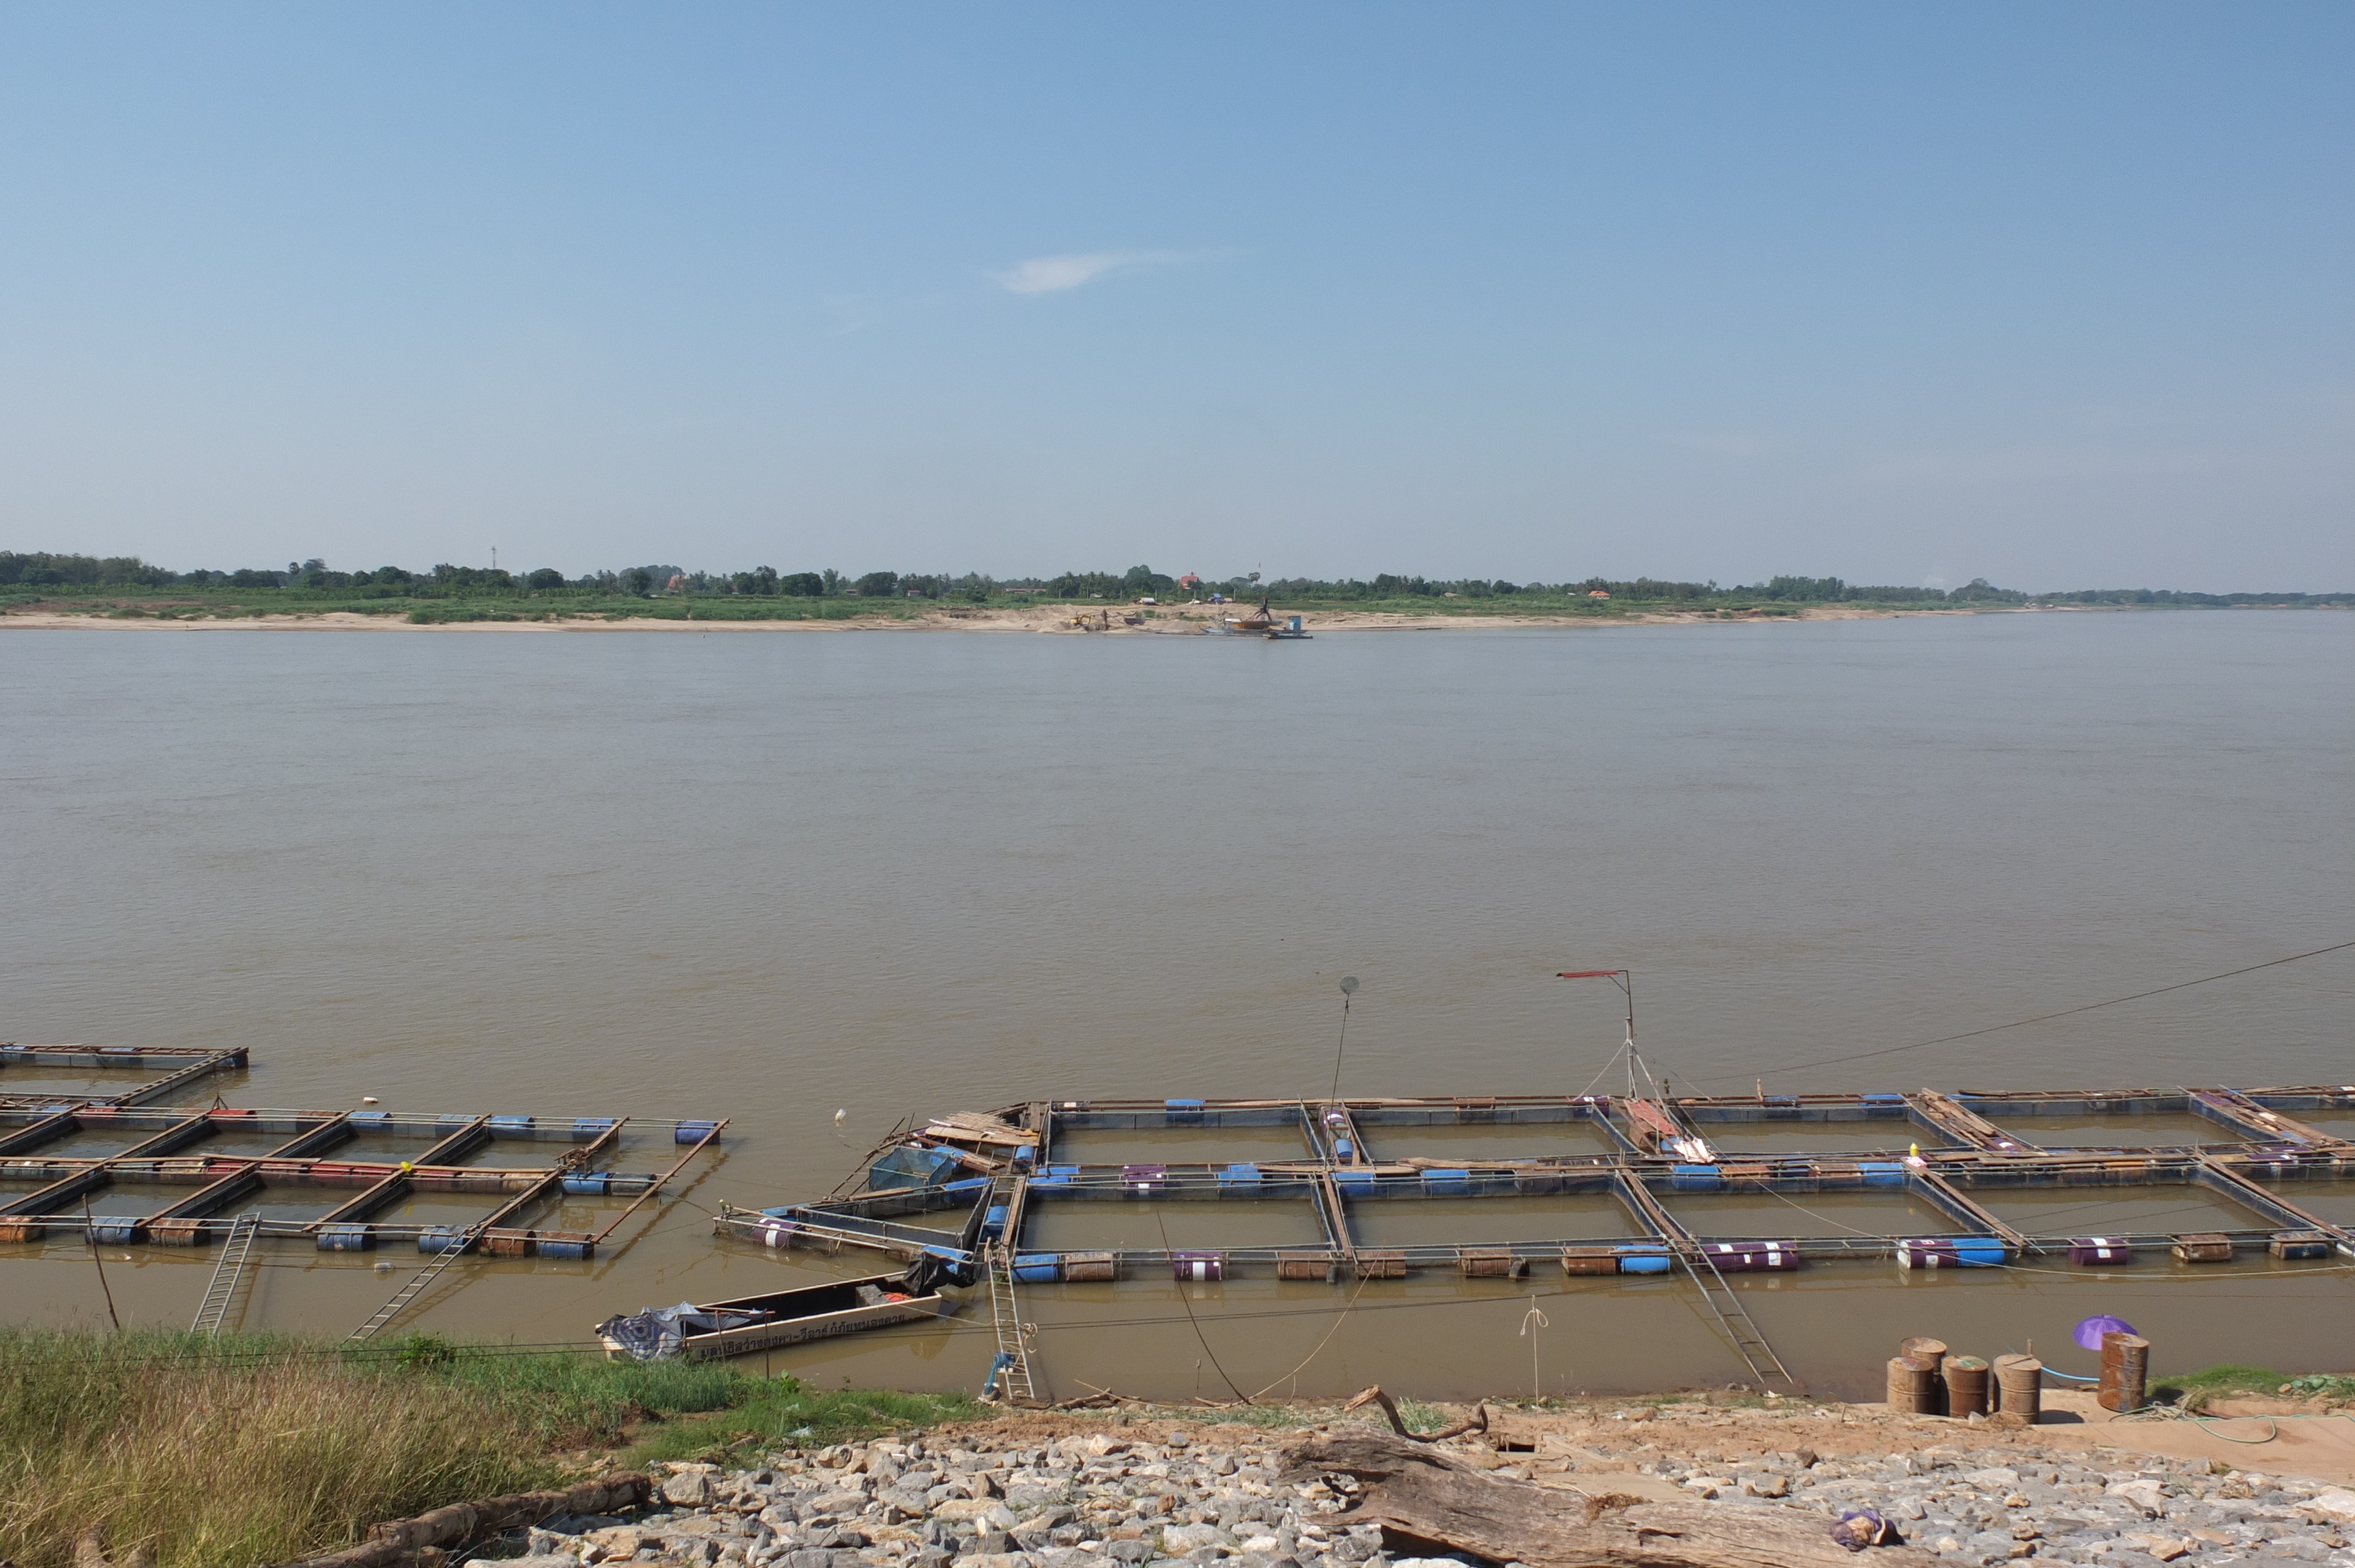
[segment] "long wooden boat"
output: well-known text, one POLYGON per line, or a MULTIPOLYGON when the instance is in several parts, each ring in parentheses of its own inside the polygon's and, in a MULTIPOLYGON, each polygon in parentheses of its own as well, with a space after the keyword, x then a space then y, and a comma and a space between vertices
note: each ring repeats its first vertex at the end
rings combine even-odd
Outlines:
MULTIPOLYGON (((686 1332, 678 1353, 685 1359, 717 1359, 953 1314, 961 1304, 937 1292, 915 1289, 905 1274, 887 1274, 780 1292, 693 1305, 696 1311, 716 1318, 723 1327, 686 1332)), ((631 1353, 626 1343, 601 1330, 598 1337, 610 1358, 631 1353)))

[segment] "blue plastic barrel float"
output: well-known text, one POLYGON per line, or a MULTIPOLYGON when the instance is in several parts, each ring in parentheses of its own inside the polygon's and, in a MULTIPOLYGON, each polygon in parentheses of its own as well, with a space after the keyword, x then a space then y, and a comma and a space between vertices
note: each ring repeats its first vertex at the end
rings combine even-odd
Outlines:
POLYGON ((1992 1237, 1966 1236, 1960 1237, 1908 1239, 1898 1244, 1896 1258, 1902 1269, 2004 1266, 2009 1255, 2001 1241, 1992 1237))
POLYGON ((1673 1260, 1667 1246, 1662 1244, 1640 1244, 1615 1247, 1612 1250, 1618 1260, 1619 1273, 1633 1275, 1650 1275, 1669 1273, 1673 1266, 1673 1260))
POLYGON ((373 1250, 376 1240, 374 1227, 366 1224, 340 1224, 323 1227, 316 1234, 317 1251, 346 1252, 373 1250))
POLYGON ((701 1121, 682 1121, 676 1124, 674 1139, 675 1143, 690 1145, 701 1142, 715 1132, 718 1124, 714 1121, 705 1120, 701 1121))
POLYGON ((1015 1280, 1021 1283, 1051 1283, 1059 1279, 1060 1255, 1055 1254, 1016 1255, 1012 1266, 1012 1274, 1015 1280))

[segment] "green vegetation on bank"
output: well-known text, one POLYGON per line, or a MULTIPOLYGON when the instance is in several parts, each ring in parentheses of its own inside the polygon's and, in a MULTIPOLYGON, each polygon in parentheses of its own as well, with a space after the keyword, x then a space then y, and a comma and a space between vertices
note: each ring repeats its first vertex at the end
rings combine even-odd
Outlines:
POLYGON ((609 1454, 627 1464, 814 1445, 980 1414, 969 1397, 839 1390, 818 1394, 791 1378, 766 1379, 712 1364, 613 1361, 570 1353, 530 1353, 414 1336, 400 1345, 357 1351, 286 1337, 135 1331, 109 1336, 36 1329, 0 1329, 0 1558, 27 1568, 65 1568, 83 1531, 106 1526, 120 1558, 144 1543, 161 1568, 280 1561, 356 1542, 369 1524, 469 1499, 567 1482, 609 1454))
POLYGON ((950 607, 1127 603, 1142 598, 1256 599, 1263 595, 1285 609, 1480 616, 1532 615, 1609 618, 1642 611, 1774 617, 1828 603, 1903 609, 2050 605, 2204 607, 2355 607, 2355 594, 2201 593, 2145 589, 2094 589, 2033 595, 1977 580, 1955 589, 1849 583, 1836 577, 1780 576, 1737 587, 1645 577, 1552 583, 1377 574, 1369 579, 1173 577, 1141 565, 1123 573, 1091 572, 1006 580, 981 574, 750 570, 719 574, 659 564, 570 577, 551 567, 519 573, 442 564, 421 573, 397 567, 341 572, 317 557, 275 568, 170 570, 137 558, 0 551, 0 607, 36 603, 64 611, 140 619, 208 619, 340 612, 404 616, 417 623, 642 618, 695 620, 809 620, 909 616, 950 607))
POLYGON ((2319 1400, 2333 1405, 2355 1403, 2355 1376, 2331 1373, 2286 1374, 2268 1368, 2237 1364, 2224 1364, 2155 1380, 2148 1393, 2154 1404, 2174 1404, 2197 1414, 2215 1400, 2241 1396, 2274 1399, 2319 1400))

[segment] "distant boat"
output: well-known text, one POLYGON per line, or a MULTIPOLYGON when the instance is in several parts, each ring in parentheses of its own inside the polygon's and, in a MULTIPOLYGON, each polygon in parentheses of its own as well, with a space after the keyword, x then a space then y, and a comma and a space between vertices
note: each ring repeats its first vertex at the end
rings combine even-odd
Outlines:
POLYGON ((1241 618, 1229 617, 1212 626, 1212 632, 1222 635, 1254 636, 1271 640, 1309 640, 1311 636, 1304 628, 1302 616, 1295 614, 1280 620, 1272 614, 1267 597, 1263 596, 1262 602, 1252 612, 1241 618))

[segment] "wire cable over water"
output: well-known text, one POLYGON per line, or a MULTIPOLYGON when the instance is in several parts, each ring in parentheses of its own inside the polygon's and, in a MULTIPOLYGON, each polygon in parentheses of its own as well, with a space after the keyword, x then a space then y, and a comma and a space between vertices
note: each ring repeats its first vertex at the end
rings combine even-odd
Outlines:
MULTIPOLYGON (((1763 1069, 1769 1073, 1780 1073, 1872 1059, 1971 1039, 2116 1005, 2282 966, 2355 948, 2353 939, 2296 954, 2100 1001, 1933 1039, 1830 1057, 1778 1065, 1763 1069)), ((1751 1074, 1718 1074, 1696 1082, 1728 1082, 1751 1074)))

